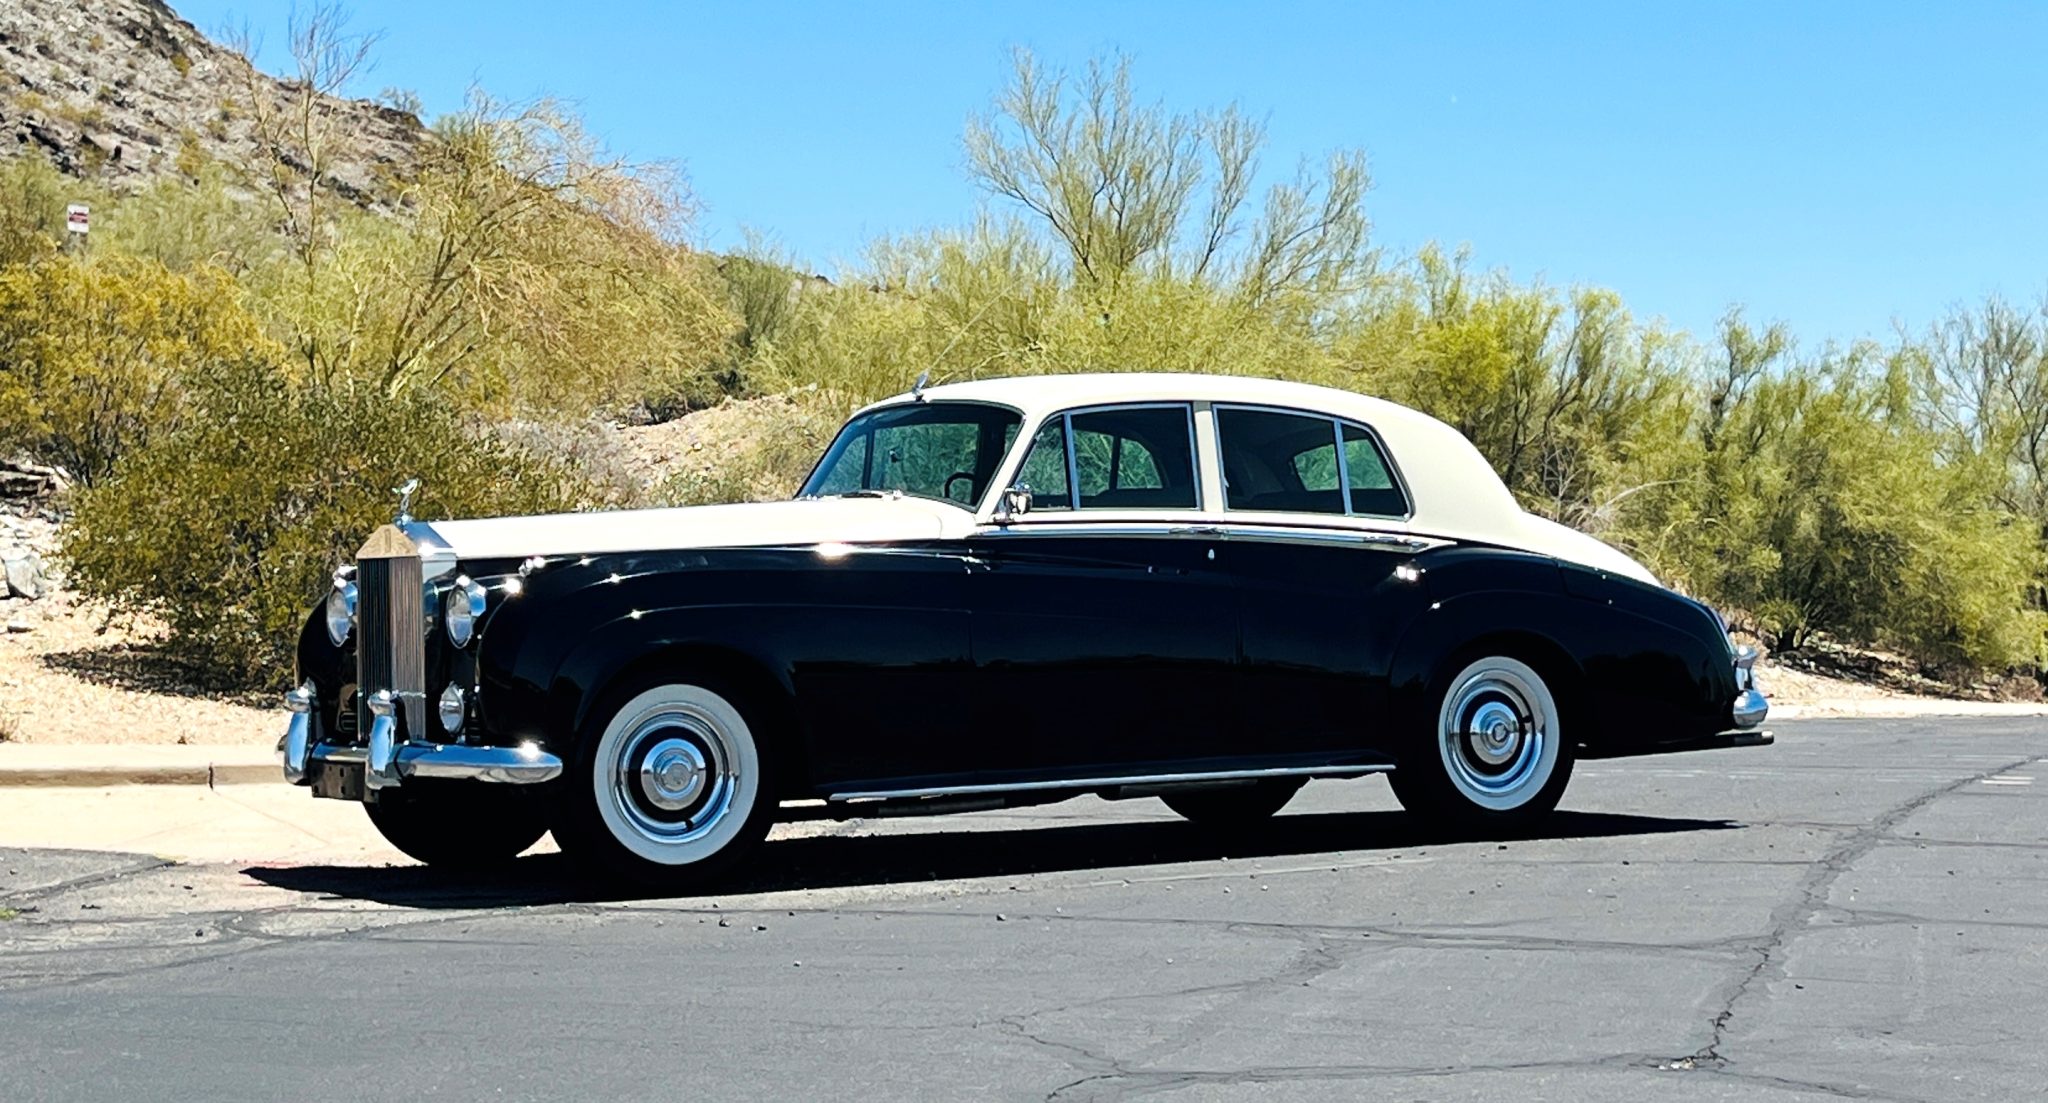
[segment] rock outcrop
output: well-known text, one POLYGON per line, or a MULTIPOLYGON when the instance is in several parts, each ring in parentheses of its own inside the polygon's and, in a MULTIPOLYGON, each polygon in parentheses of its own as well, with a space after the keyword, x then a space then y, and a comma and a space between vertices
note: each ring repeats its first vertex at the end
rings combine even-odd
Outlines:
MULTIPOLYGON (((242 56, 211 41, 161 0, 0 0, 0 156, 41 155, 72 176, 100 179, 116 187, 133 186, 179 172, 181 153, 189 147, 207 158, 238 166, 262 163, 254 127, 249 63, 242 56)), ((337 148, 322 183, 333 192, 370 207, 388 207, 396 193, 390 182, 405 176, 425 132, 416 116, 366 101, 322 97, 318 110, 345 116, 336 132, 347 136, 345 148, 337 148)), ((275 108, 293 100, 294 85, 257 73, 253 92, 275 108)))

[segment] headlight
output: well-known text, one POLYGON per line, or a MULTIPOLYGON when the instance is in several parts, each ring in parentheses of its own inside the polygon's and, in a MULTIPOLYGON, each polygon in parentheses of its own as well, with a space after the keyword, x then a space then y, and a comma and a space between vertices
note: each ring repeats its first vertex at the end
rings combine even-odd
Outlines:
POLYGON ((465 647, 473 637, 476 625, 485 612, 487 601, 487 593, 484 587, 464 575, 459 575, 445 598, 444 623, 450 643, 457 648, 465 647))
POLYGON ((337 576, 334 587, 327 599, 325 607, 325 617, 327 632, 333 644, 338 647, 346 643, 351 632, 356 613, 358 589, 353 581, 337 576))
POLYGON ((466 693, 456 684, 451 684, 444 689, 438 700, 438 714, 441 727, 450 735, 460 734, 466 717, 466 693))

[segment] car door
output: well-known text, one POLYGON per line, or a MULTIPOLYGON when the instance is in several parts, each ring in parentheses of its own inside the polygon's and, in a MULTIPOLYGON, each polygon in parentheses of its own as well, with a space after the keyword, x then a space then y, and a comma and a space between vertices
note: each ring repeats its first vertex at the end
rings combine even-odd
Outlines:
POLYGON ((1218 444, 1225 482, 1231 544, 1220 561, 1241 595, 1242 723, 1247 744, 1277 752, 1343 754, 1391 746, 1395 733, 1388 730, 1386 669, 1395 634, 1427 600, 1417 573, 1402 570, 1427 542, 1401 532, 1408 509, 1404 492, 1376 439, 1362 426, 1299 411, 1225 406, 1216 410, 1218 444))
POLYGON ((1112 777, 1188 768, 1233 752, 1238 620, 1232 581, 1216 567, 1217 538, 1192 521, 1201 507, 1189 404, 1161 404, 1076 411, 1046 420, 1012 483, 1031 489, 1031 509, 1011 523, 986 529, 969 542, 976 567, 970 577, 972 643, 986 737, 999 741, 1011 773, 1034 779, 1112 777))

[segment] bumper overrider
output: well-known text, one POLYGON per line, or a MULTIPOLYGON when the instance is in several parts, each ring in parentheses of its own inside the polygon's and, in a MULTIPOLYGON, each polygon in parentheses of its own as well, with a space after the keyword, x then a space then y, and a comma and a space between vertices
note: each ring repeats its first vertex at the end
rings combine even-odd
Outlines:
POLYGON ((285 779, 293 784, 310 785, 316 769, 330 764, 361 769, 365 787, 384 788, 414 777, 474 780, 510 784, 534 784, 550 781, 562 774, 562 761, 530 741, 513 746, 485 746, 397 740, 392 703, 383 694, 369 703, 374 719, 369 740, 363 745, 328 744, 321 739, 318 696, 310 682, 285 694, 290 720, 277 748, 285 779))

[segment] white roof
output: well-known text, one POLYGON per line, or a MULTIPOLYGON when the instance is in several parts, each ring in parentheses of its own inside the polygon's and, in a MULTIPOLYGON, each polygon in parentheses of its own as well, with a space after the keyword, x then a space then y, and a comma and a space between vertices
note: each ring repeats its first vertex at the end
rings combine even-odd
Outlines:
POLYGON ((1430 415, 1390 401, 1332 387, 1259 377, 1164 373, 1086 373, 1007 377, 932 386, 915 396, 908 393, 875 403, 869 409, 915 400, 991 402, 1012 407, 1023 413, 1027 429, 1043 416, 1078 407, 1164 401, 1275 406, 1322 414, 1361 423, 1378 433, 1409 492, 1413 514, 1405 524, 1379 525, 1419 533, 1519 547, 1654 582, 1654 576, 1628 556, 1593 538, 1524 512, 1484 456, 1456 429, 1430 415))
MULTIPOLYGON (((1027 432, 1046 416, 1080 407, 1166 401, 1269 406, 1305 411, 1361 423, 1378 434, 1410 495, 1413 513, 1408 519, 1344 518, 1341 523, 1370 529, 1518 547, 1653 582, 1655 577, 1627 556, 1595 539, 1522 511, 1484 457, 1458 431, 1430 416, 1395 403, 1334 388, 1260 378, 1161 373, 1097 374, 1005 378, 943 385, 886 400, 867 409, 916 401, 972 401, 1004 405, 1022 412, 1027 432)), ((986 520, 952 504, 916 498, 855 498, 534 517, 433 522, 434 537, 464 558, 550 556, 667 548, 748 546, 817 543, 821 554, 856 543, 965 536, 986 520)), ((1247 515, 1212 509, 1197 519, 1206 522, 1243 522, 1247 515)), ((1286 524, 1292 515, 1258 514, 1261 525, 1286 524)), ((1333 519, 1313 514, 1295 520, 1324 526, 1333 519)), ((1064 523, 1104 516, 1059 515, 1064 523)), ((1135 518, 1156 523, 1163 515, 1139 513, 1135 518)), ((1028 447, 1030 436, 1021 433, 1016 448, 1028 447)))

